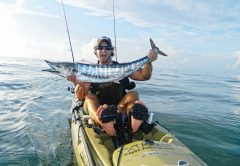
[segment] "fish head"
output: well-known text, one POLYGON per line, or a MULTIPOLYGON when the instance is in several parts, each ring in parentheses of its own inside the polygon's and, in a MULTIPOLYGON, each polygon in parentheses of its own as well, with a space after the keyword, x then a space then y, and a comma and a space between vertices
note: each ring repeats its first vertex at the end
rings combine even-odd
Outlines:
POLYGON ((53 62, 47 61, 45 60, 46 63, 53 69, 59 72, 59 76, 60 75, 64 77, 66 77, 72 74, 76 74, 78 71, 75 63, 67 62, 53 62))

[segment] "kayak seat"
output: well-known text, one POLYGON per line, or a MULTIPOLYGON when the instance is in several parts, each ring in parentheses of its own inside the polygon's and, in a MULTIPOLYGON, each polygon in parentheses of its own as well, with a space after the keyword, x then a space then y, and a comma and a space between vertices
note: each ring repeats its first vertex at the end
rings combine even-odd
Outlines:
POLYGON ((101 115, 101 120, 103 123, 107 123, 115 120, 117 115, 117 107, 115 105, 111 105, 109 106, 105 109, 103 111, 101 115))

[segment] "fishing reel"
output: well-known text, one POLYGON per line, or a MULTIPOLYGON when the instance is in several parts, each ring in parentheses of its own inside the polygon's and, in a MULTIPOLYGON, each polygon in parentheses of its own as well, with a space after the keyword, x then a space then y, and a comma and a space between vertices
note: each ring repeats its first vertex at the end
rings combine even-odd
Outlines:
POLYGON ((67 90, 71 92, 71 93, 75 93, 75 89, 76 85, 74 84, 70 87, 71 86, 68 86, 67 90))

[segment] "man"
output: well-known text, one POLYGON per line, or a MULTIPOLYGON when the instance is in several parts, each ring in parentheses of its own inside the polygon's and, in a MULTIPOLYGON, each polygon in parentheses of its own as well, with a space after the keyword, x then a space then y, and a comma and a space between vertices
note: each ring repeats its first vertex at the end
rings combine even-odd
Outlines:
MULTIPOLYGON (((130 111, 133 111, 132 122, 132 132, 135 133, 139 128, 143 121, 147 120, 148 114, 147 108, 144 105, 139 99, 138 93, 136 91, 132 91, 126 92, 126 83, 124 82, 129 82, 128 78, 123 78, 125 79, 118 81, 121 83, 110 82, 112 83, 96 83, 82 82, 76 79, 76 75, 72 75, 67 78, 70 82, 71 81, 77 85, 75 91, 77 98, 81 100, 85 98, 84 106, 84 110, 88 112, 90 116, 96 123, 100 124, 109 136, 115 136, 116 132, 114 127, 115 119, 114 115, 116 114, 116 111, 121 112, 126 114, 130 111)), ((98 59, 98 64, 103 65, 108 65, 112 64, 117 63, 112 60, 112 56, 114 56, 112 43, 110 38, 103 36, 97 40, 96 46, 94 48, 94 52, 98 59)), ((147 55, 149 58, 149 62, 145 64, 143 68, 129 76, 131 79, 141 81, 149 80, 151 78, 152 68, 152 62, 156 60, 157 56, 154 52, 150 50, 147 55)))

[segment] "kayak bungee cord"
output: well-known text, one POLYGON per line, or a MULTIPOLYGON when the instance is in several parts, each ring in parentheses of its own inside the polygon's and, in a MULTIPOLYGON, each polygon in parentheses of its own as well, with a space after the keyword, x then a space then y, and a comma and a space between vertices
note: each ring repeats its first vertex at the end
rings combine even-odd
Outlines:
POLYGON ((83 138, 81 141, 83 142, 84 148, 86 151, 86 155, 88 159, 89 165, 92 166, 96 166, 95 162, 94 161, 93 157, 90 151, 89 146, 85 138, 87 137, 86 134, 86 132, 83 126, 84 125, 81 118, 79 114, 79 110, 81 106, 82 108, 83 103, 79 102, 77 102, 71 107, 73 107, 72 112, 74 120, 78 126, 78 140, 81 134, 83 138))
POLYGON ((63 1, 64 0, 61 0, 63 12, 65 20, 67 31, 69 42, 71 53, 73 62, 75 62, 73 52, 71 41, 69 30, 68 25, 67 19, 64 6, 63 1))
POLYGON ((120 166, 121 156, 122 158, 122 154, 124 147, 124 143, 120 148, 120 150, 117 162, 117 166, 120 166))

